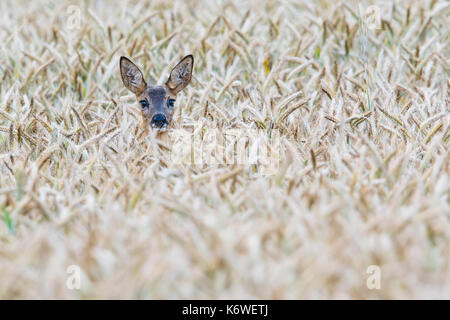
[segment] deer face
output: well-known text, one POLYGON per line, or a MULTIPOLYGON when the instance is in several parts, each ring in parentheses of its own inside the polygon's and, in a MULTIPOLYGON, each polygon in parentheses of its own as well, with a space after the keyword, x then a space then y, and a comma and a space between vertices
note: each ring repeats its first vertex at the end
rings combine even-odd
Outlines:
POLYGON ((126 88, 135 94, 137 100, 140 104, 144 122, 152 128, 162 131, 166 130, 171 121, 176 100, 176 95, 188 85, 191 79, 194 60, 192 54, 185 57, 173 68, 167 81, 164 85, 147 85, 141 72, 137 66, 126 57, 121 57, 120 62, 120 68, 122 80, 126 88))

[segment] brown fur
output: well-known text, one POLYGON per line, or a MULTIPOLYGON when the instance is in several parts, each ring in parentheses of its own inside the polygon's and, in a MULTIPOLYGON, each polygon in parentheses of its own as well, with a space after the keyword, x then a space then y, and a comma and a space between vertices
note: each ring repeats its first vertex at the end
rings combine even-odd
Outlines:
POLYGON ((170 128, 173 114, 175 108, 168 105, 170 99, 175 100, 177 94, 189 84, 191 79, 194 60, 192 54, 185 57, 173 68, 167 81, 164 85, 147 85, 140 70, 132 61, 125 57, 121 57, 120 62, 120 69, 122 80, 126 88, 135 94, 138 102, 146 101, 149 107, 141 107, 142 117, 142 126, 147 135, 152 119, 157 114, 165 115, 164 116, 168 124, 163 128, 166 130, 160 130, 157 127, 159 137, 167 136, 163 132, 170 128))

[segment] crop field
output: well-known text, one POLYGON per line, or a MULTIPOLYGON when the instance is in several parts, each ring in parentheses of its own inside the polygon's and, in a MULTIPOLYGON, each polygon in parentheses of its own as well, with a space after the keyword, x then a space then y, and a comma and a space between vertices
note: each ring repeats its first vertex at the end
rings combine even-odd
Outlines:
MULTIPOLYGON (((450 298, 450 105, 450 3, 446 1, 290 1, 234 1, 115 0, 111 1, 1 0, 0 13, 0 299, 389 299, 450 298), (177 96, 170 132, 188 132, 201 138, 212 132, 220 134, 251 132, 275 142, 271 171, 264 171, 262 162, 219 161, 213 162, 173 161, 181 145, 171 138, 162 140, 155 130, 143 130, 140 105, 123 84, 119 68, 120 56, 127 56, 141 69, 148 84, 164 84, 177 61, 191 53, 195 60, 191 83, 177 96)), ((198 152, 194 143, 189 152, 198 152)))

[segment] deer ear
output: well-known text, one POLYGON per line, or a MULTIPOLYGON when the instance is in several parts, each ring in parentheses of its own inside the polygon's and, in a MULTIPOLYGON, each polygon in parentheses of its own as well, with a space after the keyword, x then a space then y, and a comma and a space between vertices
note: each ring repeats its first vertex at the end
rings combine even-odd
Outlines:
POLYGON ((122 80, 126 88, 137 95, 141 94, 145 90, 147 86, 146 82, 144 80, 142 73, 136 65, 131 61, 127 58, 122 56, 120 59, 120 68, 122 80))
POLYGON ((193 57, 192 55, 188 55, 182 59, 172 70, 169 77, 168 82, 167 80, 166 84, 170 90, 171 89, 176 95, 180 91, 184 89, 189 83, 191 79, 194 61, 193 57))

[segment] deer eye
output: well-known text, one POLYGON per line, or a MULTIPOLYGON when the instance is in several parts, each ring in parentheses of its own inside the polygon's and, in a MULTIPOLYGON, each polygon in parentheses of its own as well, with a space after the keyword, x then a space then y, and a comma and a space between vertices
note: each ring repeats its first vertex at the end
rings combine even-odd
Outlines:
POLYGON ((167 104, 169 108, 173 108, 174 107, 175 99, 168 99, 168 103, 167 104))
POLYGON ((146 109, 150 106, 149 105, 147 101, 148 100, 142 100, 140 101, 139 101, 141 105, 142 109, 146 109))

